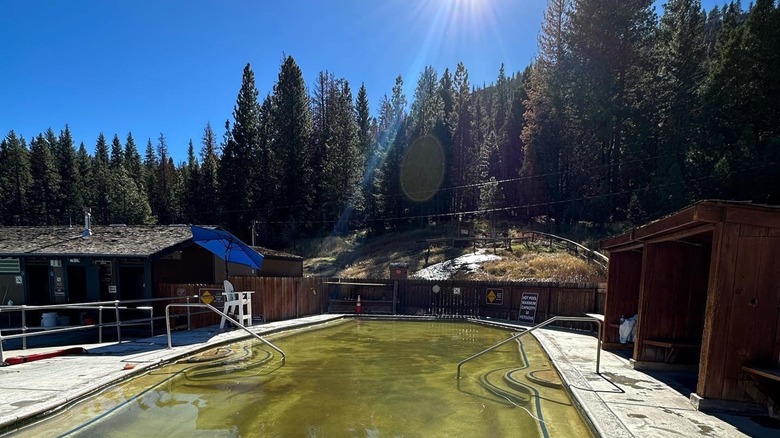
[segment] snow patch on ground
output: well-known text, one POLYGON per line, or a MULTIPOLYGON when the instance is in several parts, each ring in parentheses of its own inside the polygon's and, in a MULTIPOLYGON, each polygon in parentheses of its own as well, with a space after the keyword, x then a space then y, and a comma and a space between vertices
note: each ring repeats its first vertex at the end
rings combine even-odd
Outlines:
POLYGON ((432 280, 446 280, 450 278, 457 272, 466 272, 470 273, 475 272, 479 269, 482 263, 492 260, 500 260, 501 257, 491 254, 486 254, 484 249, 481 249, 476 252, 471 254, 466 254, 459 257, 429 266, 412 274, 413 278, 432 280))

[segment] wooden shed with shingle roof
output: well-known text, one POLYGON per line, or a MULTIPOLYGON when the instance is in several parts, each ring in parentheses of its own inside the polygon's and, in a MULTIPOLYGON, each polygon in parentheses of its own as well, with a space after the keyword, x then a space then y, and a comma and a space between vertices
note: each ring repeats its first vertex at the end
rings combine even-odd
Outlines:
POLYGON ((0 297, 6 305, 9 300, 17 304, 41 305, 46 304, 151 298, 154 293, 154 285, 158 283, 214 283, 220 275, 213 255, 193 242, 190 227, 185 225, 155 226, 116 226, 91 226, 91 234, 84 235, 82 228, 54 226, 36 227, 0 227, 0 297))
MULTIPOLYGON (((0 227, 0 297, 3 305, 8 303, 37 305, 151 298, 158 283, 215 284, 224 280, 225 265, 223 261, 192 241, 192 233, 189 225, 161 225, 139 226, 111 225, 90 227, 90 233, 85 233, 82 228, 56 226, 26 227, 0 227)), ((230 263, 229 270, 234 275, 250 275, 292 277, 302 277, 303 258, 295 255, 265 248, 255 247, 265 258, 259 273, 248 267, 230 263)))
POLYGON ((729 201, 702 201, 685 209, 601 242, 601 248, 609 252, 608 286, 605 307, 606 328, 602 340, 606 348, 619 346, 618 324, 621 316, 638 315, 632 358, 636 367, 666 368, 689 365, 697 374, 696 392, 691 395, 694 405, 704 409, 708 406, 733 407, 740 402, 753 400, 780 407, 780 387, 771 377, 773 371, 780 378, 780 229, 780 207, 729 201), (762 375, 754 373, 749 369, 770 370, 762 375))

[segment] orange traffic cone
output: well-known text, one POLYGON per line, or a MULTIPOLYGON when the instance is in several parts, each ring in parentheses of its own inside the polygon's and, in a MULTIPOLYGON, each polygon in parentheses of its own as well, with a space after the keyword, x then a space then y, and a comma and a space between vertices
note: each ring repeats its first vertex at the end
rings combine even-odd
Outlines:
POLYGON ((358 295, 357 299, 356 308, 356 312, 357 314, 361 314, 362 312, 362 308, 360 295, 358 295))

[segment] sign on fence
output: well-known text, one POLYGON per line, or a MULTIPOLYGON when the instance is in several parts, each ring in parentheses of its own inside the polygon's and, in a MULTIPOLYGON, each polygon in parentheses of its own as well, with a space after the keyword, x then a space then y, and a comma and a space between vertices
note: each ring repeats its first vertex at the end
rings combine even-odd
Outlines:
POLYGON ((503 289, 488 288, 486 291, 486 304, 495 305, 503 305, 503 289))
POLYGON ((538 293, 534 292, 523 292, 521 298, 521 305, 518 316, 518 320, 523 322, 534 323, 536 315, 538 300, 538 293))
POLYGON ((224 289, 199 288, 199 296, 201 301, 206 304, 210 304, 216 307, 222 307, 224 304, 224 289))

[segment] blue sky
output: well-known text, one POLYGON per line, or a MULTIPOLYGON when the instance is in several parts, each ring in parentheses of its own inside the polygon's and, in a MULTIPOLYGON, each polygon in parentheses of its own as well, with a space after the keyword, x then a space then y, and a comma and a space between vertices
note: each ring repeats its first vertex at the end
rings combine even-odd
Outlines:
MULTIPOLYGON (((354 91, 365 82, 373 112, 384 94, 390 94, 396 75, 404 76, 406 94, 411 97, 418 75, 426 65, 433 65, 439 73, 463 61, 473 84, 493 83, 503 62, 509 73, 522 70, 533 58, 546 0, 290 0, 280 1, 244 0, 24 1, 0 0, 0 137, 12 130, 28 139, 50 127, 58 133, 68 123, 77 143, 83 141, 91 153, 101 130, 109 140, 117 133, 123 141, 130 130, 142 152, 149 137, 155 145, 162 131, 177 163, 185 159, 187 143, 192 138, 197 152, 205 123, 210 122, 221 139, 225 120, 231 118, 245 63, 251 63, 261 97, 272 90, 283 56, 292 55, 300 65, 307 83, 311 85, 320 71, 327 70, 349 81, 354 91)), ((703 0, 707 10, 721 1, 703 0)))

